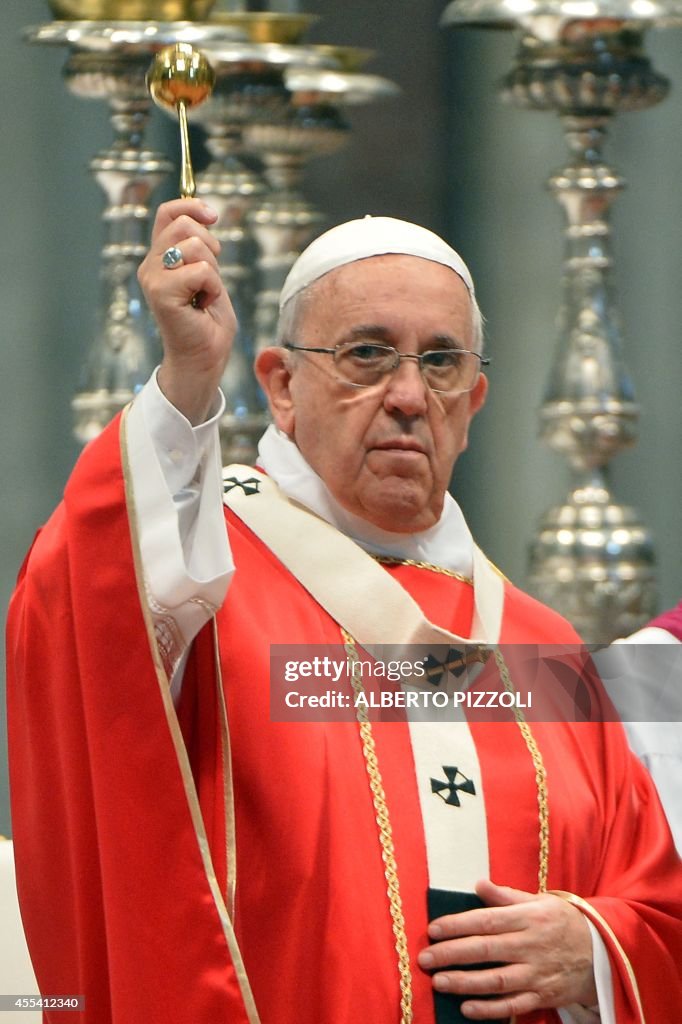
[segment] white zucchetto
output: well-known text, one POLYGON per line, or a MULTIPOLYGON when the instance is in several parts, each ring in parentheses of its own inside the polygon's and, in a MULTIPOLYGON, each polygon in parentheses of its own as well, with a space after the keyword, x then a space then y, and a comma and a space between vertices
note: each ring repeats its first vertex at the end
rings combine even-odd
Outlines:
POLYGON ((343 265, 374 256, 394 254, 415 256, 450 267, 463 280, 472 298, 474 294, 473 280, 465 263, 456 251, 435 233, 416 224, 389 217, 368 215, 363 218, 346 222, 332 228, 315 239, 299 256, 288 274, 280 296, 280 310, 292 297, 329 272, 343 265))

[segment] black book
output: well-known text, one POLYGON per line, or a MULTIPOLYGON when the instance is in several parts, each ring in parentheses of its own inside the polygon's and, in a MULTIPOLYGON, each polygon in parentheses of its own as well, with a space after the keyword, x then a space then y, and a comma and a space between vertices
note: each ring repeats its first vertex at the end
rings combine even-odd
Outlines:
MULTIPOLYGON (((429 921, 439 917, 486 906, 476 894, 442 890, 428 888, 427 895, 428 917, 429 921)), ((434 999, 436 1024, 471 1024, 471 1019, 464 1016, 461 1012, 461 1003, 472 997, 463 997, 458 995, 438 992, 434 991, 434 999)), ((454 965, 447 970, 478 970, 500 966, 497 962, 478 964, 454 965)), ((494 998, 491 996, 476 995, 476 999, 494 998)), ((508 1021, 509 1017, 498 1019, 508 1021)))

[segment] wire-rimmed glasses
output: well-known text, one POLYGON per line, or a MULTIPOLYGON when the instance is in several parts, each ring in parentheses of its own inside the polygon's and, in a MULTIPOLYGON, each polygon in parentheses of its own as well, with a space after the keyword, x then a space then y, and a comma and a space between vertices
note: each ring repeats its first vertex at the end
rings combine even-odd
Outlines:
POLYGON ((284 342, 283 347, 290 350, 332 355, 336 372, 342 381, 356 387, 372 387, 384 382, 399 366, 402 360, 411 359, 417 362, 424 381, 432 391, 450 394, 460 394, 472 390, 479 378, 481 367, 489 365, 490 360, 473 351, 461 349, 443 348, 428 350, 421 353, 400 353, 394 347, 371 341, 355 341, 344 343, 334 348, 299 345, 291 342, 284 342))

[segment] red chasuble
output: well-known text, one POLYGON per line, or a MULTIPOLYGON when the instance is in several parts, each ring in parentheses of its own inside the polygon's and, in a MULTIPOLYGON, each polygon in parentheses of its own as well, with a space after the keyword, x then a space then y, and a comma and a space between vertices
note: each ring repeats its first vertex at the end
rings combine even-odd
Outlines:
MULTIPOLYGON (((339 627, 245 526, 228 513, 228 527, 237 570, 217 623, 221 672, 215 662, 212 625, 195 641, 175 716, 136 579, 135 528, 127 516, 116 424, 85 450, 56 513, 39 535, 24 566, 10 612, 8 685, 13 823, 22 914, 42 994, 85 996, 83 1024, 399 1024, 398 970, 381 851, 358 728, 354 722, 274 722, 269 719, 269 644, 340 643, 339 627)), ((664 1024, 682 1012, 682 874, 660 806, 646 774, 629 753, 619 725, 548 723, 531 726, 547 770, 550 829, 548 888, 576 894, 610 950, 618 1024, 664 1024)), ((526 743, 515 723, 472 724, 482 772, 492 880, 534 892, 537 887, 539 846, 536 775, 526 743)), ((373 728, 394 838, 413 982, 415 1024, 434 1024, 431 982, 414 961, 426 941, 427 862, 408 726, 392 721, 373 728)), ((472 616, 472 592, 466 584, 402 565, 390 570, 437 624, 466 635, 472 616)), ((506 583, 502 643, 575 643, 575 633, 558 617, 506 583)), ((527 1023, 559 1020, 550 1011, 524 1018, 527 1023)))

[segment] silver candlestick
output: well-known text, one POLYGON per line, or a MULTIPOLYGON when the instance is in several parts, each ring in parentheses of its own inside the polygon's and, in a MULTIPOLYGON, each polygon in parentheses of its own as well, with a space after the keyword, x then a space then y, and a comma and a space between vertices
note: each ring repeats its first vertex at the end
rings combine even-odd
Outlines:
POLYGON ((445 11, 445 23, 521 29, 521 40, 513 68, 502 83, 502 98, 528 109, 557 111, 561 116, 571 156, 570 164, 549 178, 549 188, 563 208, 566 220, 562 303, 558 319, 558 344, 540 419, 540 435, 547 445, 568 458, 575 480, 565 503, 550 510, 543 518, 530 548, 529 589, 572 621, 587 642, 606 642, 631 632, 653 616, 656 604, 655 561, 651 536, 634 510, 615 501, 608 486, 608 462, 636 441, 638 412, 632 384, 622 356, 622 343, 611 283, 610 204, 624 187, 624 180, 603 160, 601 151, 609 119, 620 111, 645 109, 664 99, 669 83, 652 68, 642 49, 645 29, 653 25, 677 23, 679 4, 632 0, 604 0, 577 4, 568 0, 525 0, 522 6, 513 0, 454 0, 445 11))
MULTIPOLYGON (((75 435, 82 444, 95 437, 145 382, 155 364, 155 331, 138 286, 136 271, 147 250, 151 193, 174 167, 163 154, 144 148, 144 133, 150 110, 150 99, 144 79, 152 53, 178 40, 194 40, 198 28, 187 22, 55 21, 25 31, 30 43, 68 46, 71 50, 64 71, 68 87, 78 97, 108 101, 114 137, 111 147, 93 158, 90 165, 93 175, 107 197, 103 218, 107 237, 101 254, 101 289, 96 336, 87 355, 82 385, 72 401, 75 435)), ((234 29, 213 26, 208 33, 223 40, 239 35, 234 29)))
POLYGON ((286 118, 269 124, 251 124, 245 134, 245 143, 262 158, 270 192, 263 204, 252 212, 252 226, 261 247, 261 285, 256 308, 256 350, 271 344, 275 334, 278 315, 278 297, 287 274, 298 254, 315 234, 324 218, 303 198, 301 184, 306 165, 312 158, 332 154, 345 144, 349 136, 348 107, 397 96, 399 90, 395 84, 382 77, 363 73, 359 68, 371 55, 371 51, 356 48, 319 45, 313 48, 318 56, 331 62, 331 67, 305 65, 295 61, 284 72, 284 81, 291 100, 286 118))
POLYGON ((325 113, 318 110, 309 113, 301 111, 292 104, 281 121, 249 126, 245 133, 245 144, 262 159, 268 190, 261 202, 251 211, 250 224, 259 246, 259 285, 255 313, 255 347, 257 352, 273 343, 277 331, 279 294, 286 277, 297 256, 320 228, 324 217, 304 197, 301 190, 301 181, 307 160, 313 156, 332 152, 342 145, 348 126, 336 110, 325 113))
POLYGON ((285 3, 279 11, 249 12, 230 0, 220 0, 212 13, 213 0, 51 0, 51 7, 64 19, 27 30, 27 38, 31 43, 69 46, 69 85, 79 96, 109 101, 117 141, 93 161, 93 171, 108 197, 104 216, 108 237, 102 256, 103 295, 99 330, 87 362, 86 381, 73 403, 78 438, 83 442, 95 435, 141 386, 154 363, 155 333, 137 286, 136 270, 146 251, 150 193, 172 168, 166 157, 143 148, 143 130, 151 106, 144 79, 152 55, 171 44, 188 42, 206 54, 218 78, 213 98, 197 111, 189 110, 189 121, 206 129, 209 167, 197 175, 196 193, 217 207, 220 217, 214 229, 223 243, 221 271, 237 309, 241 329, 223 384, 228 405, 220 427, 225 460, 253 461, 257 439, 266 424, 265 405, 250 368, 256 347, 273 342, 277 293, 290 264, 322 220, 300 194, 299 181, 303 165, 310 156, 332 151, 348 134, 341 109, 348 102, 366 101, 392 90, 389 82, 345 68, 341 49, 302 44, 301 37, 315 17, 297 13, 293 3, 285 3), (288 82, 288 74, 338 71, 333 90, 320 77, 300 88, 288 82), (191 18, 204 17, 205 21, 159 21, 154 11, 191 18), (119 11, 136 20, 120 20, 119 11))

